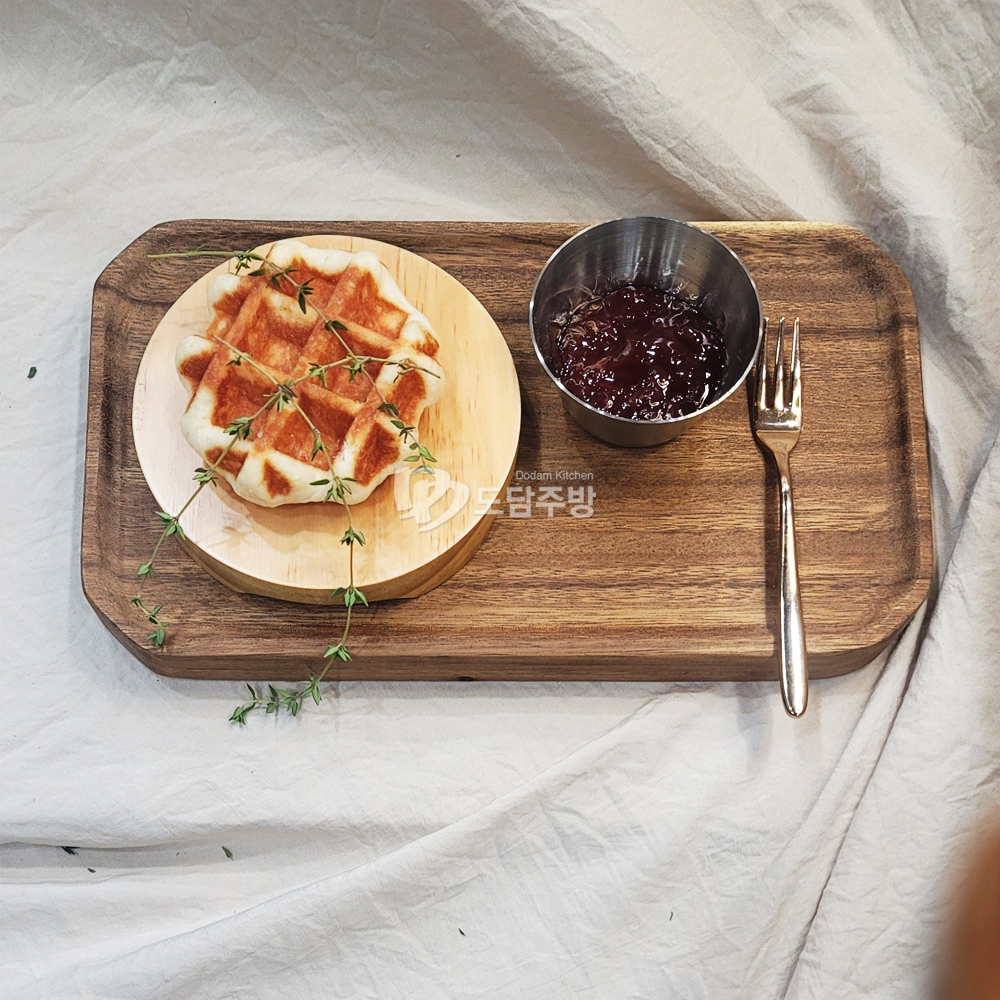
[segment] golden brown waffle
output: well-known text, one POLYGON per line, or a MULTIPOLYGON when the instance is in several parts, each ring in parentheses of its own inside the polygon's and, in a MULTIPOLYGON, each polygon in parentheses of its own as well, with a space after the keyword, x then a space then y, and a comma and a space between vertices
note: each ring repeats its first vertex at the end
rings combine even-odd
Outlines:
POLYGON ((241 498, 265 506, 325 500, 329 486, 313 484, 330 476, 324 452, 314 453, 314 435, 300 408, 320 432, 337 477, 353 479, 346 502, 361 503, 385 478, 405 465, 413 439, 402 441, 391 414, 378 410, 384 399, 399 410, 398 420, 416 428, 423 410, 438 399, 444 384, 443 372, 435 359, 439 345, 426 318, 408 303, 390 274, 373 253, 315 249, 294 240, 276 242, 268 255, 268 273, 288 267, 295 282, 312 287, 305 314, 299 306, 296 285, 281 277, 221 274, 209 290, 210 320, 204 335, 184 338, 177 350, 176 368, 193 393, 182 419, 182 434, 209 466, 233 443, 217 469, 241 498), (316 377, 295 384, 293 405, 269 409, 254 420, 250 438, 234 441, 226 429, 239 418, 254 415, 277 387, 307 375, 312 365, 326 365, 349 357, 342 341, 357 355, 378 358, 352 379, 346 366, 326 370, 324 387, 316 377), (254 360, 233 364, 236 355, 227 344, 254 360), (424 370, 402 370, 398 365, 384 362, 404 362, 424 370), (319 314, 337 322, 337 330, 330 331, 319 314))

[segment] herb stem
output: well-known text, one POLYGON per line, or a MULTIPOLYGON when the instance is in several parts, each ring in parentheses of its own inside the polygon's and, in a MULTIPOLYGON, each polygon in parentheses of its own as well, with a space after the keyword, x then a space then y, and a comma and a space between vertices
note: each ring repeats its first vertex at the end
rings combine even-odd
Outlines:
POLYGON ((177 252, 171 252, 155 254, 147 254, 147 259, 186 258, 209 256, 214 256, 229 257, 240 256, 240 252, 219 250, 196 249, 191 251, 177 252))
POLYGON ((313 434, 312 458, 321 450, 331 477, 312 485, 328 484, 329 488, 323 502, 335 499, 346 509, 347 529, 340 541, 348 546, 348 586, 336 589, 332 597, 343 596, 346 612, 340 642, 326 649, 324 668, 299 690, 269 688, 270 698, 264 698, 258 690, 247 684, 252 700, 234 711, 230 720, 244 725, 247 714, 261 706, 270 714, 284 708, 295 717, 308 694, 318 704, 322 697, 318 686, 337 659, 347 662, 352 658, 347 648, 355 602, 368 603, 366 596, 355 586, 354 545, 366 543, 363 535, 355 528, 348 497, 351 479, 334 473, 334 461, 316 425, 302 407, 294 387, 315 377, 325 387, 325 373, 335 367, 348 368, 351 381, 359 372, 365 376, 379 400, 378 409, 389 416, 402 442, 416 453, 405 460, 424 463, 413 471, 434 472, 426 463, 437 461, 416 439, 415 427, 405 425, 395 404, 389 403, 367 366, 373 363, 398 367, 397 379, 410 370, 440 378, 439 374, 404 359, 396 360, 356 354, 342 334, 350 328, 340 317, 330 317, 311 301, 313 277, 301 282, 291 276, 292 266, 281 267, 256 251, 208 250, 201 246, 193 250, 146 255, 151 259, 210 257, 235 258, 235 274, 248 270, 248 277, 263 277, 279 291, 283 277, 294 290, 298 304, 304 315, 311 308, 326 329, 339 341, 346 357, 323 365, 310 364, 307 374, 282 382, 251 356, 216 334, 212 338, 229 349, 235 357, 229 364, 240 365, 244 360, 276 387, 252 416, 235 418, 226 430, 232 437, 215 461, 195 471, 199 486, 175 515, 158 512, 165 525, 146 564, 139 567, 140 585, 133 602, 158 629, 149 638, 157 645, 162 645, 166 623, 158 618, 160 607, 149 609, 142 600, 142 589, 148 576, 153 576, 153 564, 167 536, 175 533, 184 538, 179 520, 207 484, 217 482, 216 470, 235 444, 250 437, 254 420, 273 406, 280 412, 285 404, 297 411, 313 434))
MULTIPOLYGON (((203 480, 172 519, 175 524, 197 497, 208 482, 203 480)), ((169 533, 170 523, 162 531, 154 547, 146 565, 152 567, 157 555, 169 533)), ((235 436, 225 447, 216 460, 207 467, 212 473, 227 455, 236 441, 235 436)), ((137 596, 141 597, 145 583, 151 573, 141 576, 137 596)))
MULTIPOLYGON (((208 483, 215 478, 210 476, 203 479, 174 516, 166 515, 166 523, 152 551, 150 557, 144 565, 145 572, 140 572, 140 582, 135 598, 141 599, 146 580, 153 575, 153 564, 166 538, 179 531, 179 520, 208 483)), ((207 473, 214 473, 240 437, 234 432, 232 437, 214 461, 207 466, 207 473)), ((248 426, 272 405, 270 398, 251 416, 245 420, 248 426)))
MULTIPOLYGON (((345 494, 350 492, 350 488, 343 479, 335 474, 332 457, 315 424, 298 403, 292 403, 293 408, 302 418, 313 433, 315 441, 326 460, 331 480, 331 489, 327 495, 327 500, 335 496, 341 500, 347 516, 348 529, 344 536, 349 552, 349 585, 345 595, 346 613, 345 627, 340 645, 345 646, 349 634, 353 603, 347 596, 356 593, 354 575, 354 543, 356 539, 365 544, 354 528, 352 512, 345 494)), ((329 666, 329 662, 324 670, 324 675, 329 666)))
POLYGON ((281 386, 278 380, 250 355, 236 347, 223 338, 217 335, 213 335, 213 339, 227 347, 232 353, 236 355, 239 361, 246 361, 276 386, 281 386))

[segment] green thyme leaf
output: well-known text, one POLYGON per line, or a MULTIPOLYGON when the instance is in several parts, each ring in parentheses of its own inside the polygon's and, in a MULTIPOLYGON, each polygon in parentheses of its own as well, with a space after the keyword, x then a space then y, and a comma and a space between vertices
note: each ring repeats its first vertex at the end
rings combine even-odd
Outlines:
POLYGON ((219 476, 214 471, 204 467, 199 467, 195 472, 193 479, 200 483, 209 483, 213 485, 217 485, 219 476))
POLYGON ((361 603, 367 606, 369 602, 363 592, 351 585, 344 589, 343 598, 346 607, 351 608, 357 603, 361 603))
POLYGON ((314 703, 318 705, 322 700, 322 695, 319 686, 318 678, 314 675, 310 674, 309 680, 302 692, 303 699, 307 696, 311 697, 314 703))
POLYGON ((246 416, 242 416, 237 418, 226 427, 226 433, 237 438, 237 440, 246 440, 250 436, 252 429, 253 418, 246 416))
POLYGON ((247 716, 258 707, 258 701, 256 700, 248 704, 236 708, 230 717, 229 721, 238 723, 240 725, 245 725, 247 716))
POLYGON ((324 388, 327 387, 326 374, 326 366, 322 366, 315 363, 310 363, 307 373, 308 376, 317 378, 320 383, 324 388))

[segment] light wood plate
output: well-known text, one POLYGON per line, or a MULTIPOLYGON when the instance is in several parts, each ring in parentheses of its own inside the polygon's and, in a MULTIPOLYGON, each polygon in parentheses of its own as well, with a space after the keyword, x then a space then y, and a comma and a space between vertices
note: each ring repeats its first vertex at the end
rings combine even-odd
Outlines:
MULTIPOLYGON (((348 236, 318 235, 297 237, 313 247, 373 251, 394 276, 407 299, 430 320, 440 344, 438 359, 447 376, 442 398, 424 412, 418 432, 438 461, 435 478, 406 472, 381 484, 367 501, 351 507, 355 525, 365 536, 368 544, 355 547, 355 583, 371 601, 420 596, 448 578, 469 560, 492 522, 480 493, 503 492, 513 472, 520 429, 520 400, 517 377, 507 344, 489 313, 461 283, 423 257, 383 242, 348 236)), ((184 514, 185 549, 205 570, 234 590, 305 603, 329 603, 333 589, 347 585, 348 548, 339 542, 348 521, 341 505, 312 503, 266 508, 246 502, 224 485, 205 489, 184 514)), ((192 473, 203 461, 181 435, 180 420, 189 396, 173 365, 177 345, 186 336, 205 332, 208 323, 207 288, 217 274, 234 266, 230 259, 197 280, 173 304, 154 331, 141 360, 133 396, 132 425, 137 457, 149 487, 162 511, 179 511, 193 491, 192 473)))

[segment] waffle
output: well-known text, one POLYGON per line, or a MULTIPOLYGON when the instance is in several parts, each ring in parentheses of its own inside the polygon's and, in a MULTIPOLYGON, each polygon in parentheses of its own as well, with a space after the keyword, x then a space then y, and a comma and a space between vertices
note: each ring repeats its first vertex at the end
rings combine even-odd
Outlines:
POLYGON ((321 450, 314 455, 314 433, 297 408, 301 408, 320 433, 337 477, 354 479, 344 500, 352 505, 363 501, 415 451, 402 441, 390 415, 378 409, 383 399, 395 405, 404 424, 416 427, 425 408, 435 402, 443 389, 443 373, 435 358, 439 345, 426 318, 407 301, 391 275, 373 253, 315 249, 294 240, 275 242, 267 258, 279 268, 293 268, 291 275, 299 284, 311 278, 310 304, 347 329, 330 332, 312 307, 303 314, 290 281, 223 273, 209 287, 210 320, 204 335, 189 336, 180 343, 176 357, 177 371, 192 393, 180 425, 187 441, 210 466, 231 446, 216 469, 243 499, 266 507, 326 500, 329 486, 312 484, 329 477, 329 463, 321 450), (323 386, 316 377, 295 384, 293 405, 269 409, 254 420, 250 438, 235 441, 226 430, 237 418, 254 415, 276 387, 306 375, 311 364, 324 365, 347 358, 341 337, 354 354, 413 364, 433 374, 373 361, 352 380, 346 367, 329 368, 323 386), (231 365, 235 355, 222 339, 254 360, 231 365))

